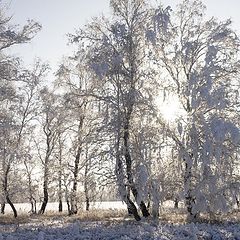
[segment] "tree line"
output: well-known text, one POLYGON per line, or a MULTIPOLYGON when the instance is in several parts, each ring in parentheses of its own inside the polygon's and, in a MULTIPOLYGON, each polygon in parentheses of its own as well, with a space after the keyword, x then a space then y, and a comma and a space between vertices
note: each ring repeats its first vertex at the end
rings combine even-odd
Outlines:
POLYGON ((0 10, 0 133, 1 213, 5 213, 5 203, 10 204, 15 217, 18 215, 13 201, 29 201, 32 207, 30 212, 44 214, 49 199, 57 199, 61 212, 63 202, 67 202, 69 215, 79 212, 80 191, 89 211, 90 202, 101 197, 105 191, 115 193, 127 206, 128 210, 136 220, 149 216, 158 217, 162 201, 169 199, 175 200, 175 208, 183 200, 190 220, 197 219, 201 213, 215 214, 233 210, 239 203, 240 168, 239 163, 239 38, 232 29, 230 20, 220 21, 213 17, 208 19, 205 14, 206 8, 200 0, 183 0, 174 11, 168 6, 151 5, 147 0, 110 0, 111 16, 107 17, 103 16, 96 18, 74 33, 68 35, 70 43, 75 46, 75 52, 60 64, 53 80, 47 80, 49 66, 37 60, 31 69, 24 68, 21 60, 9 54, 8 50, 12 45, 29 42, 42 27, 38 22, 30 21, 21 29, 12 26, 9 19, 0 10), (178 105, 179 112, 170 123, 159 110, 165 102, 178 105), (36 204, 40 195, 41 207, 37 212, 36 204))

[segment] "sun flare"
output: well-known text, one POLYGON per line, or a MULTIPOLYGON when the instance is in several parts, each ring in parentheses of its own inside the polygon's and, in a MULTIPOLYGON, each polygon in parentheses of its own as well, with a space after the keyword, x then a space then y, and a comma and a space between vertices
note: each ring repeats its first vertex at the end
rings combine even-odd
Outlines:
POLYGON ((163 118, 168 122, 173 122, 179 117, 181 110, 180 104, 177 98, 175 97, 169 97, 169 98, 163 101, 163 99, 162 98, 158 98, 156 101, 158 108, 159 106, 159 111, 163 118))

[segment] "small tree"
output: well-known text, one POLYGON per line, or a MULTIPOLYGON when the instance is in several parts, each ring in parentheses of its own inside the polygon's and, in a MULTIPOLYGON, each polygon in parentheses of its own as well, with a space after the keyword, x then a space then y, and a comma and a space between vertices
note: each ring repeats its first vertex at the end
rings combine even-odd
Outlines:
MULTIPOLYGON (((51 171, 50 166, 51 160, 57 141, 58 134, 58 130, 61 126, 61 122, 58 121, 58 115, 60 115, 59 109, 58 107, 57 96, 50 92, 49 92, 47 88, 45 88, 41 91, 42 103, 42 127, 45 139, 44 138, 45 143, 45 147, 43 153, 43 158, 40 149, 39 150, 39 156, 41 160, 43 167, 43 201, 41 207, 39 211, 39 214, 43 214, 45 211, 49 198, 49 191, 50 169, 51 171)), ((37 147, 40 148, 40 146, 37 147)))

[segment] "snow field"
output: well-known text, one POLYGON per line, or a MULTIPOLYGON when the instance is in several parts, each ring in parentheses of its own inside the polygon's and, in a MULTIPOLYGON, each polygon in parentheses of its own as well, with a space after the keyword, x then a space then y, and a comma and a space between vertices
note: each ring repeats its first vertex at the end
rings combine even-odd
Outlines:
POLYGON ((214 225, 193 223, 184 225, 178 224, 167 224, 145 221, 137 222, 133 220, 115 221, 84 221, 82 222, 77 220, 71 223, 65 222, 58 219, 50 222, 34 223, 19 226, 11 231, 5 231, 0 234, 0 240, 28 240, 32 239, 37 240, 61 240, 66 239, 87 240, 112 240, 116 239, 123 240, 196 240, 240 240, 240 228, 239 224, 232 224, 214 225))
MULTIPOLYGON (((99 209, 126 209, 126 205, 123 202, 119 201, 110 201, 108 202, 98 202, 90 203, 90 208, 99 209)), ((31 206, 30 203, 16 203, 14 205, 19 213, 27 213, 31 210, 31 206)), ((47 212, 53 212, 51 211, 57 212, 58 210, 58 203, 56 202, 50 202, 47 204, 46 211, 47 212)), ((12 212, 11 208, 9 204, 6 204, 6 210, 5 208, 6 213, 10 213, 12 212)), ((67 206, 66 202, 63 202, 63 210, 66 211, 67 211, 67 206)), ((41 203, 37 203, 37 210, 39 210, 41 206, 41 203)), ((84 207, 84 202, 82 207, 83 209, 84 207)))
MULTIPOLYGON (((64 215, 50 215, 56 211, 58 206, 57 203, 49 203, 46 214, 42 216, 34 216, 26 217, 26 221, 20 221, 17 223, 6 224, 4 221, 0 221, 0 240, 68 240, 118 240, 205 240, 240 240, 240 225, 237 217, 229 216, 224 224, 217 224, 197 223, 185 224, 184 218, 183 209, 178 209, 175 214, 172 207, 173 202, 169 201, 164 203, 164 213, 161 221, 157 222, 150 219, 142 219, 139 223, 128 217, 123 218, 116 212, 127 208, 121 201, 117 202, 98 202, 91 206, 92 210, 88 213, 83 211, 82 216, 78 215, 71 217, 64 215), (116 216, 112 217, 114 212, 116 216)), ((26 204, 16 204, 18 210, 26 213, 30 209, 30 205, 26 204)), ((11 209, 7 208, 9 213, 11 209)), ((7 216, 12 214, 7 214, 7 216)))

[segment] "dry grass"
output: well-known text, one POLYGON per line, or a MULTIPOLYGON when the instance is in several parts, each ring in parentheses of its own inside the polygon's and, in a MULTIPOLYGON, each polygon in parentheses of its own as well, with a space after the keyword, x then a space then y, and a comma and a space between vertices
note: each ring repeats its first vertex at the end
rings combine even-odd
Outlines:
POLYGON ((202 214, 200 218, 200 221, 210 223, 214 223, 212 224, 218 223, 216 224, 229 222, 234 223, 239 223, 240 225, 240 210, 234 210, 233 212, 229 213, 217 214, 213 215, 207 214, 202 214))
POLYGON ((62 220, 66 222, 73 222, 77 220, 84 221, 92 221, 109 220, 121 218, 123 219, 127 214, 127 211, 123 210, 118 210, 114 209, 106 210, 92 209, 94 210, 86 211, 82 211, 80 210, 78 214, 70 216, 69 216, 67 212, 63 212, 61 213, 52 211, 48 211, 48 212, 42 215, 37 215, 39 214, 34 215, 24 214, 19 214, 17 218, 14 218, 12 214, 10 214, 0 215, 0 225, 7 225, 14 224, 16 225, 29 223, 29 222, 38 220, 39 222, 50 221, 62 220))
POLYGON ((161 214, 159 218, 160 221, 174 224, 179 223, 177 224, 182 224, 187 223, 187 215, 186 213, 182 213, 174 211, 175 212, 169 213, 171 212, 166 213, 166 212, 161 214))
MULTIPOLYGON (((201 223, 220 224, 228 222, 236 223, 240 223, 240 210, 236 210, 230 213, 218 214, 213 215, 207 214, 201 214, 199 218, 195 221, 201 223)), ((189 223, 188 216, 185 210, 181 209, 169 209, 162 212, 159 218, 160 221, 175 224, 182 224, 189 223)))
POLYGON ((0 215, 0 232, 15 232, 20 229, 31 226, 31 228, 36 229, 40 228, 44 226, 53 227, 64 226, 77 221, 87 222, 96 221, 103 221, 107 224, 111 224, 117 221, 122 221, 126 215, 127 211, 121 210, 96 210, 95 209, 88 211, 79 211, 77 215, 68 216, 67 212, 61 213, 50 211, 43 215, 34 214, 36 215, 19 214, 18 218, 14 218, 13 215, 9 214, 4 215, 0 215))
POLYGON ((22 214, 20 215, 16 218, 14 218, 12 214, 3 214, 5 215, 0 215, 0 225, 18 224, 28 223, 30 218, 31 217, 27 214, 22 214))
MULTIPOLYGON (((0 215, 0 226, 15 225, 21 225, 27 224, 32 222, 45 223, 43 222, 53 223, 59 221, 67 223, 71 223, 77 220, 82 221, 104 221, 108 222, 113 221, 125 221, 128 217, 127 211, 123 210, 111 209, 107 210, 93 209, 89 211, 81 211, 81 209, 77 215, 68 216, 67 212, 60 213, 56 212, 50 211, 43 215, 32 215, 22 214, 15 218, 10 214, 0 215)), ((218 224, 225 222, 229 222, 240 223, 240 210, 227 214, 215 215, 213 219, 213 217, 206 214, 201 215, 197 222, 211 223, 218 224)), ((188 222, 186 212, 180 209, 175 210, 173 209, 169 209, 162 212, 159 218, 161 222, 176 224, 184 224, 188 222)))
POLYGON ((76 218, 80 220, 87 221, 93 221, 108 220, 120 218, 122 218, 127 215, 127 211, 126 210, 122 210, 112 209, 106 210, 92 209, 94 210, 87 211, 83 211, 78 213, 75 217, 76 218))

